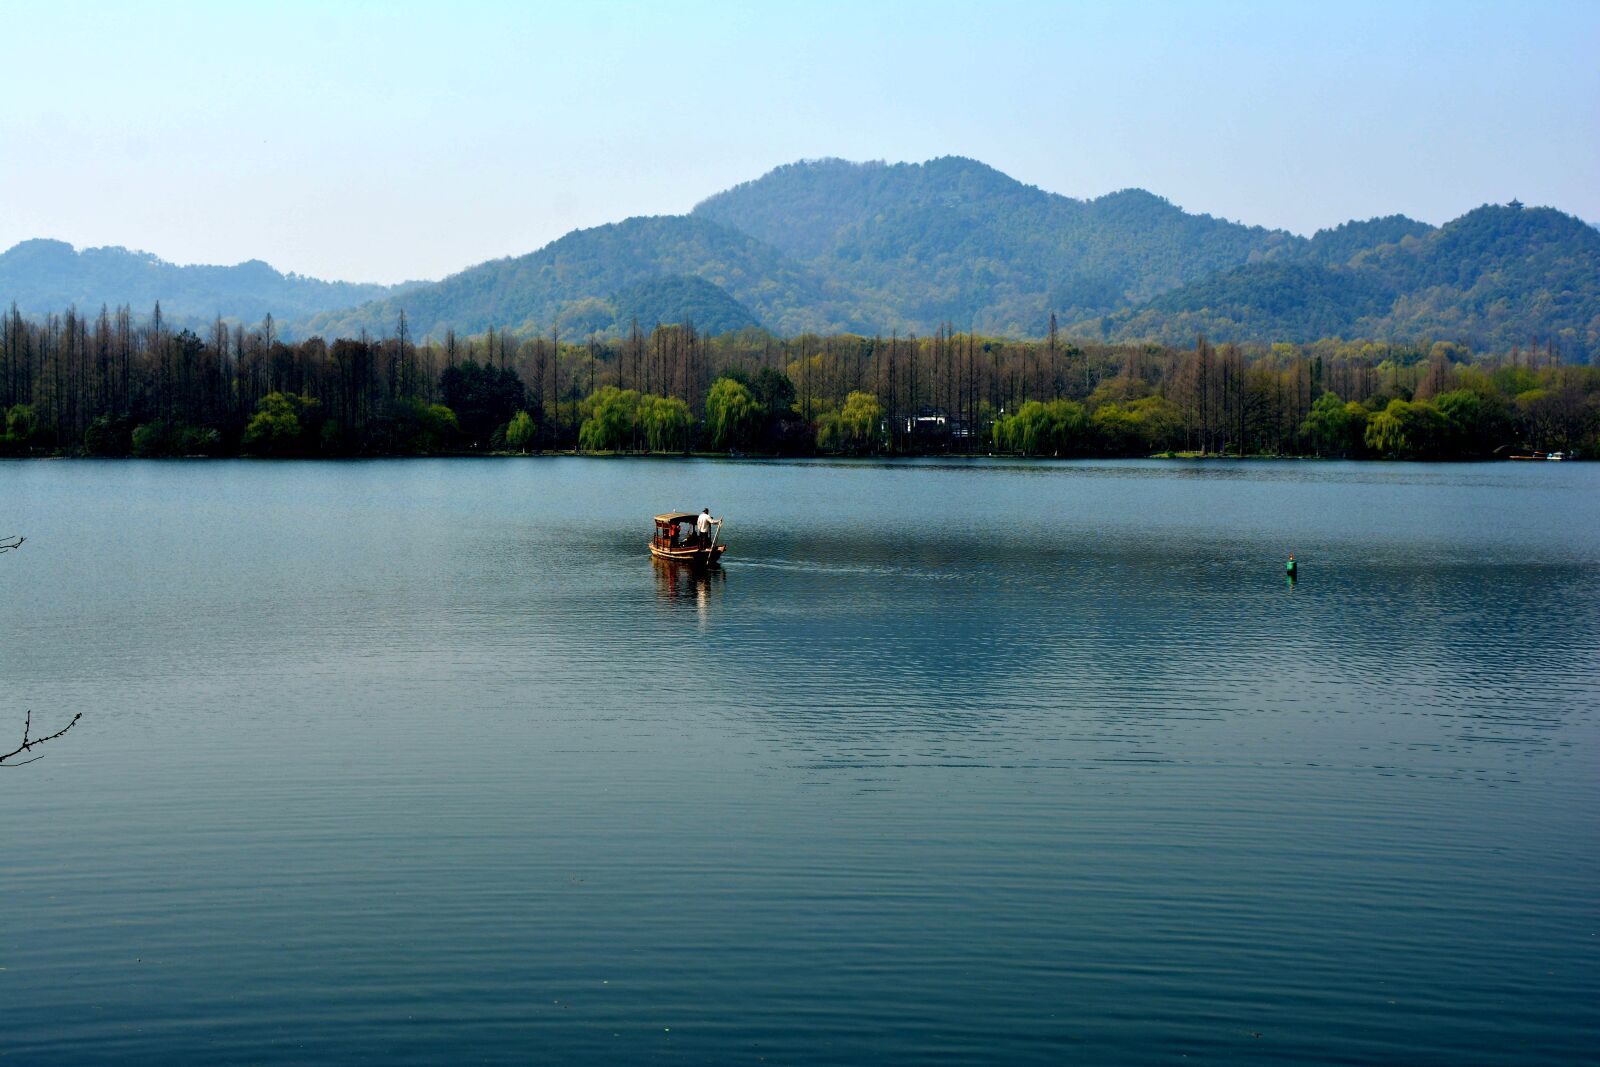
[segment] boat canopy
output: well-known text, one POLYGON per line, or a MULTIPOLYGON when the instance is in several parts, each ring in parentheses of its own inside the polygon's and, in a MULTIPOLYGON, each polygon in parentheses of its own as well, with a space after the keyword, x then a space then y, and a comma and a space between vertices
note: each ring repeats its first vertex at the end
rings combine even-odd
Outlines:
POLYGON ((657 515, 654 520, 657 526, 666 526, 676 523, 684 523, 693 522, 698 519, 700 512, 677 512, 657 515))

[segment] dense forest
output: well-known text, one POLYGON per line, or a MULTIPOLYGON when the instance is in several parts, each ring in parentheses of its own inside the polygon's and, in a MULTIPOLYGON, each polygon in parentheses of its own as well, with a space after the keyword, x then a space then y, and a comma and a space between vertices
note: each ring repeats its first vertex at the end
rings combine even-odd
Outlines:
POLYGON ((13 308, 0 318, 0 450, 8 454, 346 456, 554 450, 808 454, 1007 453, 1058 456, 1183 453, 1444 459, 1493 457, 1538 450, 1600 454, 1600 368, 1564 364, 1553 346, 1484 357, 1448 341, 1405 345, 1340 341, 1262 346, 1071 343, 1052 327, 1043 340, 1014 341, 940 329, 925 337, 802 334, 784 339, 753 327, 707 336, 689 324, 630 330, 620 338, 531 335, 502 329, 418 344, 403 314, 384 336, 283 341, 270 318, 255 330, 217 320, 204 333, 170 327, 158 307, 138 321, 127 306, 86 316, 73 309, 35 321, 13 308))
POLYGON ((1051 311, 1066 323, 1126 306, 1213 273, 1291 249, 1304 241, 1286 232, 1188 213, 1150 192, 1131 188, 1086 201, 1046 192, 972 159, 948 157, 917 164, 890 164, 821 160, 792 164, 705 200, 692 213, 756 237, 817 272, 850 287, 869 322, 930 331, 944 320, 1007 336, 1039 336, 1051 311))
POLYGON ((1516 204, 1480 207, 1438 229, 1419 234, 1398 217, 1319 233, 1304 255, 1243 266, 1185 285, 1100 321, 1101 337, 1175 340, 1204 332, 1223 341, 1265 337, 1299 340, 1329 336, 1405 337, 1432 336, 1506 349, 1519 342, 1553 346, 1570 359, 1591 359, 1600 352, 1600 233, 1574 217, 1546 208, 1528 208, 1516 204), (1359 242, 1375 238, 1389 242, 1363 248, 1359 242))

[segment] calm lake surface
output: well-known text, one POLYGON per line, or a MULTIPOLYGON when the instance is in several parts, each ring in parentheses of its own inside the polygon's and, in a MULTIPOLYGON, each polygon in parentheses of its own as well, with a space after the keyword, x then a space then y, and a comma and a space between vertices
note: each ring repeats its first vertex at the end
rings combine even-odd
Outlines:
POLYGON ((29 461, 0 463, 0 531, 29 537, 1 560, 0 739, 86 714, 38 763, 0 772, 0 1059, 34 1062, 1325 1063, 1579 1063, 1600 1052, 1600 464, 796 463, 549 458, 342 463, 29 461), (727 565, 707 578, 657 568, 643 551, 653 512, 707 505, 726 517, 727 565), (1287 552, 1303 562, 1294 588, 1282 576, 1287 552))

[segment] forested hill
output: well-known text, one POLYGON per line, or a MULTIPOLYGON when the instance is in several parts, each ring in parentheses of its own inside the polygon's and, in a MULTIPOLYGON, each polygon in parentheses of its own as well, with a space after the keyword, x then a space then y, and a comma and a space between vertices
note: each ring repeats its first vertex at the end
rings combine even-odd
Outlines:
POLYGON ((284 322, 402 291, 404 287, 326 281, 280 272, 258 259, 231 266, 179 266, 149 254, 118 247, 76 249, 71 245, 57 240, 27 240, 0 254, 0 299, 28 313, 47 314, 73 306, 88 314, 101 307, 128 304, 145 313, 159 300, 166 316, 174 322, 206 322, 218 315, 253 325, 270 313, 284 322))
POLYGON ((1347 223, 1307 238, 1187 212, 1141 189, 1082 201, 1038 190, 971 159, 944 158, 914 165, 823 160, 791 164, 705 200, 688 216, 642 218, 573 233, 530 255, 480 265, 437 284, 353 310, 317 317, 305 329, 325 333, 390 330, 403 307, 419 336, 500 326, 575 334, 624 331, 630 323, 693 321, 713 332, 753 322, 779 333, 842 330, 927 334, 943 323, 1000 336, 1041 336, 1053 312, 1069 335, 1092 339, 1190 341, 1199 333, 1234 341, 1309 341, 1332 336, 1408 341, 1424 336, 1498 350, 1555 343, 1568 358, 1587 358, 1600 351, 1593 227, 1550 209, 1487 206, 1441 228, 1397 215, 1347 223))
POLYGON ((1459 341, 1481 351, 1552 345, 1570 360, 1600 356, 1600 230, 1558 210, 1486 205, 1439 228, 1398 215, 1345 223, 1310 238, 1197 214, 1136 188, 1082 201, 1040 190, 973 160, 950 157, 914 164, 808 161, 791 164, 706 199, 688 215, 633 218, 571 233, 527 255, 483 263, 439 281, 392 289, 284 276, 257 260, 233 267, 180 267, 118 248, 77 252, 59 242, 29 241, 0 257, 0 304, 13 300, 32 313, 127 303, 143 314, 158 298, 169 317, 222 315, 253 324, 270 310, 286 336, 390 335, 403 310, 417 339, 503 328, 571 337, 686 321, 711 334, 758 325, 776 333, 930 334, 941 325, 1010 337, 1042 337, 1053 313, 1068 337, 1191 343, 1197 334, 1239 342, 1312 341, 1326 337, 1459 341))
POLYGON ((1349 221, 1334 228, 1317 231, 1303 253, 1303 257, 1325 264, 1345 264, 1362 253, 1386 245, 1399 243, 1408 237, 1422 237, 1432 232, 1435 227, 1400 215, 1395 215, 1363 221, 1349 221))
POLYGON ((703 201, 693 212, 761 239, 860 292, 882 328, 925 330, 945 320, 993 333, 1037 335, 1051 310, 1068 318, 1117 309, 1225 268, 1296 251, 1305 241, 1290 234, 1187 213, 1161 198, 1135 188, 1084 201, 1042 191, 973 160, 949 157, 918 164, 854 163, 829 159, 791 164, 703 201))
MULTIPOLYGON (((1600 232, 1572 216, 1550 209, 1513 205, 1480 207, 1434 231, 1392 224, 1380 227, 1384 237, 1403 236, 1371 248, 1354 243, 1329 256, 1310 255, 1297 262, 1247 265, 1191 283, 1100 321, 1074 323, 1078 332, 1119 339, 1150 338, 1175 342, 1201 333, 1220 341, 1311 341, 1331 336, 1401 339, 1429 337, 1459 341, 1485 351, 1552 344, 1567 357, 1591 359, 1600 351, 1600 232)), ((1338 244, 1338 230, 1323 243, 1324 233, 1311 243, 1338 244)))
MULTIPOLYGON (((871 330, 870 322, 856 314, 851 294, 812 269, 751 236, 701 217, 656 215, 575 231, 531 254, 484 263, 394 298, 311 319, 304 331, 349 336, 363 328, 377 335, 391 328, 403 309, 418 336, 438 336, 448 329, 470 334, 495 326, 568 334, 628 329, 632 315, 657 316, 639 318, 644 330, 659 322, 693 321, 714 305, 716 318, 734 328, 754 322, 783 333, 848 329, 871 330), (688 276, 705 283, 692 288, 681 283, 688 276)), ((715 330, 720 323, 701 320, 696 324, 715 330)))

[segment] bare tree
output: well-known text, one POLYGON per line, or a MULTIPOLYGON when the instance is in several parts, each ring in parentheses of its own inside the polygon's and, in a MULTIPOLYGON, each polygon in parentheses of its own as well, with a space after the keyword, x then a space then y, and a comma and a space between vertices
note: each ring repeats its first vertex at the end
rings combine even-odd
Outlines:
MULTIPOLYGON (((75 714, 65 727, 54 733, 43 737, 31 738, 31 709, 25 715, 25 721, 22 742, 16 749, 0 755, 0 766, 17 756, 26 754, 43 743, 60 737, 75 725, 81 717, 82 712, 75 714)), ((0 537, 0 553, 14 550, 24 543, 25 538, 17 535, 0 537)), ((38 760, 41 756, 33 756, 8 765, 19 766, 38 760)))

